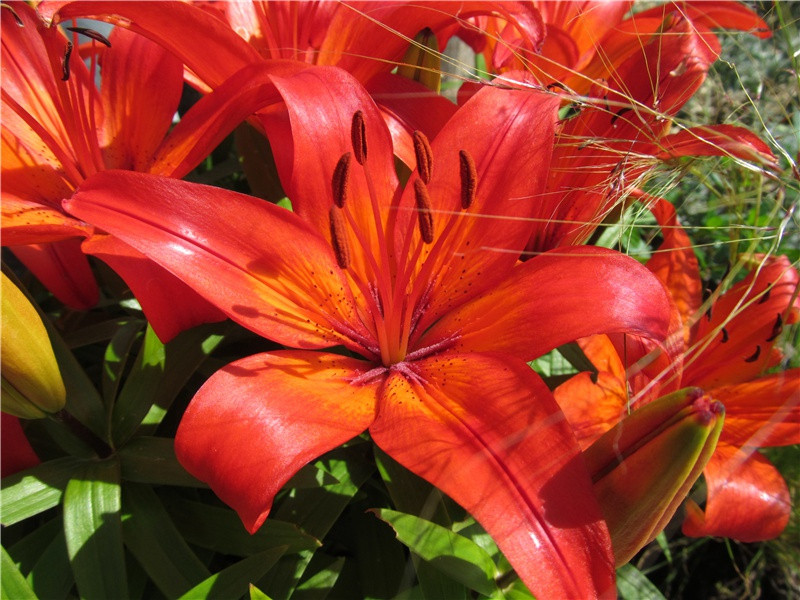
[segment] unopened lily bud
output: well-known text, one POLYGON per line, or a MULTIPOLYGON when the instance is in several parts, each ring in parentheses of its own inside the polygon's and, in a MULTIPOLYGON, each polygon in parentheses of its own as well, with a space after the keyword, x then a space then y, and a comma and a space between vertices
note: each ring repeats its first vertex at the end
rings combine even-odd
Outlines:
POLYGON ((426 28, 419 32, 415 37, 397 69, 397 74, 419 82, 428 88, 438 93, 441 86, 441 55, 438 50, 438 44, 436 36, 431 30, 426 28))
POLYGON ((40 418, 60 410, 65 404, 66 392, 48 335, 40 317, 25 295, 2 273, 2 346, 1 350, 2 364, 2 411, 23 418, 40 418))
POLYGON ((704 395, 700 388, 687 388, 661 398, 633 412, 591 445, 584 453, 596 496, 608 525, 617 566, 627 563, 639 549, 654 539, 670 520, 713 453, 722 428, 725 413, 722 404, 704 395))

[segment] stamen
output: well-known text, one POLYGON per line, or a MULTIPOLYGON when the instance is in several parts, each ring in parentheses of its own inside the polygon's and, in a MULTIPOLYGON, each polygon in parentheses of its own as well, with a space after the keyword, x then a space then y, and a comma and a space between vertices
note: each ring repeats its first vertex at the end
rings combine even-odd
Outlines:
POLYGON ((557 81, 554 81, 549 84, 545 87, 548 91, 552 91, 554 88, 558 88, 563 90, 564 92, 568 91, 565 85, 557 81))
POLYGON ((62 70, 63 72, 62 81, 67 81, 70 76, 70 67, 69 63, 70 57, 73 49, 73 45, 69 40, 67 42, 65 53, 62 59, 62 70))
POLYGON ((110 41, 102 35, 96 31, 85 27, 71 26, 73 27, 66 27, 67 30, 83 35, 106 46, 110 48, 111 46, 110 41))
POLYGON ((429 184, 432 174, 432 151, 428 140, 424 133, 416 129, 413 134, 413 141, 418 173, 425 184, 429 184))
POLYGON ((457 342, 460 337, 460 332, 456 332, 441 340, 440 341, 425 347, 414 350, 406 355, 405 360, 410 361, 417 360, 437 352, 451 348, 457 342))
POLYGON ((723 327, 721 331, 722 335, 722 338, 720 343, 726 343, 729 339, 729 335, 726 329, 726 328, 723 327))
POLYGON ((744 362, 751 363, 756 362, 758 359, 760 355, 761 350, 761 346, 757 345, 755 352, 750 356, 744 359, 744 362))
POLYGON ((359 164, 363 165, 367 157, 367 151, 365 127, 363 112, 361 110, 354 112, 351 128, 351 140, 356 160, 359 164))
POLYGON ((782 315, 779 313, 773 326, 771 334, 766 341, 771 342, 777 338, 781 334, 783 327, 783 322, 782 315))
POLYGON ((630 107, 623 107, 614 113, 614 114, 611 118, 610 124, 613 125, 620 116, 629 111, 633 109, 630 107))
POLYGON ((333 206, 330 212, 330 228, 332 245, 339 267, 343 269, 347 269, 350 263, 349 247, 347 243, 345 224, 343 215, 340 208, 333 206))
POLYGON ((426 185, 421 179, 415 179, 414 186, 416 204, 420 233, 423 241, 427 244, 432 243, 434 235, 434 229, 433 220, 431 212, 431 204, 426 185))
POLYGON ((763 295, 759 301, 758 304, 762 304, 768 301, 769 298, 771 293, 772 286, 771 282, 767 287, 763 295))
POLYGON ((459 152, 460 168, 461 184, 461 201, 462 209, 467 210, 471 205, 476 197, 477 187, 477 173, 474 161, 468 151, 462 149, 459 152))
POLYGON ((352 385, 359 385, 371 383, 384 377, 389 368, 383 366, 375 367, 356 376, 346 379, 352 385))
POLYGON ((334 203, 338 208, 342 208, 346 201, 348 193, 351 152, 342 155, 335 168, 332 179, 332 190, 334 203))
POLYGON ((9 4, 4 2, 0 4, 0 8, 5 8, 9 10, 12 14, 15 20, 16 24, 20 27, 24 27, 24 23, 12 6, 9 4))

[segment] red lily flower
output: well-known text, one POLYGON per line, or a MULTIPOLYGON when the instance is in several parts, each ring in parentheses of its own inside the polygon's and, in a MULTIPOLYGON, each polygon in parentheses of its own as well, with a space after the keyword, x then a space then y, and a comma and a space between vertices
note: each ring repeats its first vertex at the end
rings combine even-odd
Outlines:
POLYGON ((0 451, 0 477, 5 477, 40 464, 40 459, 33 449, 25 434, 19 419, 2 411, 0 415, 0 440, 2 444, 0 451))
MULTIPOLYGON (((763 258, 749 275, 713 301, 707 311, 702 312, 702 288, 697 261, 685 232, 679 227, 673 206, 663 200, 649 198, 651 207, 664 232, 664 242, 647 266, 666 284, 684 320, 687 346, 683 372, 677 387, 703 386, 708 394, 725 405, 726 417, 717 448, 703 472, 709 488, 705 511, 688 499, 684 533, 691 536, 718 535, 747 542, 775 538, 786 526, 792 505, 784 479, 756 448, 800 443, 800 369, 760 376, 766 370, 779 365, 782 354, 773 347, 785 323, 795 323, 800 315, 800 300, 797 295, 800 276, 785 256, 763 258)), ((648 401, 637 394, 643 390, 624 377, 624 366, 615 348, 604 335, 580 342, 585 353, 600 371, 595 385, 587 373, 580 374, 557 389, 555 395, 584 448, 636 406, 648 401)))
MULTIPOLYGON (((465 17, 482 14, 497 14, 516 26, 529 47, 535 47, 543 32, 539 15, 533 7, 521 2, 389 2, 382 0, 368 2, 264 1, 251 0, 242 2, 122 2, 114 1, 44 2, 37 7, 46 19, 56 23, 79 17, 97 18, 133 30, 151 39, 177 56, 187 65, 187 80, 203 91, 210 91, 244 67, 260 63, 291 62, 306 65, 335 65, 348 71, 364 85, 376 99, 393 129, 401 128, 409 137, 414 129, 421 129, 430 137, 435 136, 440 126, 453 112, 452 103, 417 82, 390 73, 402 60, 411 40, 420 31, 427 28, 435 32, 441 49, 465 17), (402 103, 417 102, 424 97, 425 111, 404 111, 402 103)), ((413 166, 413 149, 410 144, 397 144, 394 152, 413 166)))
POLYGON ((584 597, 613 592, 613 566, 608 537, 574 439, 548 390, 524 361, 590 331, 623 331, 663 340, 669 318, 664 288, 634 260, 603 249, 573 248, 519 264, 516 260, 529 234, 532 199, 542 190, 552 144, 557 100, 541 93, 487 88, 462 108, 431 143, 417 135, 419 166, 405 186, 397 185, 389 133, 368 93, 340 69, 321 67, 274 81, 289 109, 292 162, 281 175, 297 213, 229 191, 140 174, 106 173, 90 178, 67 204, 69 211, 113 233, 164 266, 245 327, 295 349, 260 354, 231 363, 209 379, 192 401, 178 429, 176 448, 180 461, 237 511, 250 532, 261 526, 280 487, 306 462, 366 430, 384 451, 458 501, 484 526, 538 597, 584 597), (164 203, 156 214, 139 200, 157 191, 164 203), (318 350, 338 344, 351 356, 318 350))
POLYGON ((620 62, 612 65, 610 71, 596 81, 588 91, 588 98, 580 98, 575 106, 580 114, 564 121, 559 133, 548 185, 548 201, 541 204, 539 212, 540 226, 536 228, 528 247, 528 252, 541 252, 560 245, 582 243, 592 235, 598 224, 618 210, 620 204, 646 177, 659 162, 685 156, 726 155, 766 168, 775 168, 776 160, 767 145, 755 135, 743 128, 727 125, 688 127, 680 125, 675 133, 670 133, 673 118, 704 81, 709 67, 718 58, 718 41, 707 29, 688 19, 672 16, 664 31, 644 40, 620 62))
MULTIPOLYGON (((718 57, 721 45, 709 27, 724 27, 751 31, 763 37, 770 35, 765 23, 747 7, 734 2, 670 3, 624 18, 633 3, 626 2, 567 1, 534 3, 543 16, 547 31, 539 53, 526 53, 519 39, 519 30, 497 18, 475 17, 479 33, 469 35, 478 50, 483 43, 488 69, 502 73, 509 69, 524 69, 543 85, 563 89, 572 114, 566 117, 560 128, 545 200, 539 204, 539 227, 535 228, 527 250, 531 253, 542 252, 561 245, 585 242, 604 219, 613 216, 619 205, 659 162, 685 156, 727 155, 766 168, 776 167, 775 156, 756 135, 742 128, 726 125, 687 127, 673 123, 673 118, 703 82, 710 66, 718 57)), ((472 86, 464 85, 459 97, 468 95, 472 86)))
POLYGON ((183 177, 242 120, 265 103, 252 72, 236 74, 218 92, 203 99, 185 115, 180 124, 170 131, 182 88, 182 64, 169 53, 144 38, 118 27, 111 34, 108 48, 94 43, 83 51, 91 66, 58 28, 47 27, 27 3, 3 3, 2 38, 3 81, 2 86, 2 240, 62 302, 77 309, 94 306, 98 290, 84 252, 98 255, 126 279, 161 338, 166 340, 194 324, 221 319, 225 316, 198 296, 184 284, 122 242, 64 214, 60 204, 85 178, 105 169, 128 169, 183 177), (94 84, 98 64, 103 68, 100 89, 94 84), (174 310, 174 297, 186 300, 179 313, 174 310), (82 239, 92 236, 92 242, 81 246, 82 239))

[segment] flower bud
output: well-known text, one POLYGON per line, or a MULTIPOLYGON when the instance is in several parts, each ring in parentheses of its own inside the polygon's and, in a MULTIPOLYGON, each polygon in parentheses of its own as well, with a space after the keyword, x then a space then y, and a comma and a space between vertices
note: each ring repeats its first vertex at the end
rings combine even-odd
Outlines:
POLYGON ((60 410, 65 404, 66 392, 46 329, 36 310, 27 297, 2 273, 2 334, 1 338, 2 382, 2 411, 23 418, 40 418, 60 410))
POLYGON ((724 409, 722 404, 709 398, 698 388, 688 388, 660 398, 636 410, 593 443, 584 453, 596 496, 608 525, 617 566, 627 563, 639 549, 654 539, 674 514, 714 451, 724 421, 724 409))
POLYGON ((426 28, 419 32, 415 37, 397 69, 397 74, 419 82, 436 93, 440 92, 441 82, 441 55, 438 50, 438 44, 436 36, 431 30, 426 28))

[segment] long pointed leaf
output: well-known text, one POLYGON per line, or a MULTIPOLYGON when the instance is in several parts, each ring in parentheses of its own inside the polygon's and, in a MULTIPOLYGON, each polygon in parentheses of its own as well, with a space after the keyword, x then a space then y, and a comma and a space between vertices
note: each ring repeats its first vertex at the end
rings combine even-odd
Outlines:
POLYGON ((239 597, 247 593, 251 583, 258 580, 271 568, 284 552, 284 547, 268 550, 245 559, 213 575, 181 596, 179 600, 194 600, 201 597, 207 600, 219 599, 224 600, 239 597))
POLYGON ((132 553, 162 593, 168 597, 177 597, 209 577, 210 573, 187 545, 151 487, 143 485, 127 484, 123 494, 123 534, 125 545, 132 553))
POLYGON ((68 552, 80 595, 88 600, 127 597, 128 593, 120 514, 121 508, 120 485, 120 468, 117 460, 113 458, 87 464, 80 475, 70 480, 64 493, 64 525, 68 552))
POLYGON ((2 554, 0 558, 0 596, 5 599, 22 600, 39 600, 24 577, 17 568, 13 561, 4 548, 2 548, 2 554))
POLYGON ((4 525, 12 525, 44 511, 57 505, 70 478, 84 465, 85 461, 69 457, 65 457, 47 462, 27 470, 12 475, 3 479, 3 486, 0 490, 0 509, 2 513, 0 521, 4 525))
POLYGON ((497 587, 494 581, 496 566, 487 553, 471 540, 455 533, 450 530, 415 516, 387 509, 374 509, 373 513, 393 527, 399 540, 434 567, 470 588, 483 594, 490 595, 497 593, 497 587))

